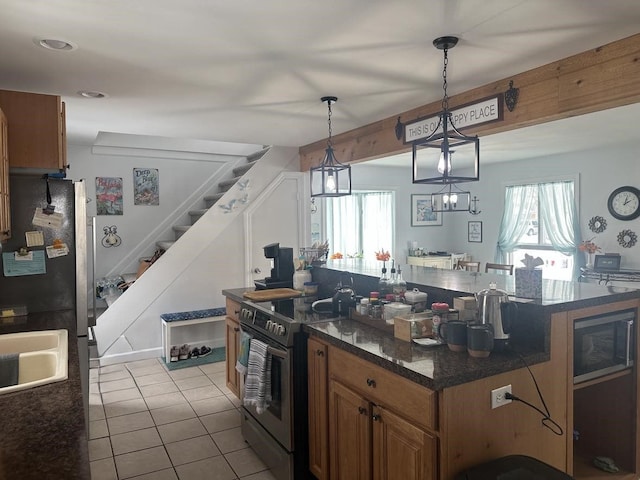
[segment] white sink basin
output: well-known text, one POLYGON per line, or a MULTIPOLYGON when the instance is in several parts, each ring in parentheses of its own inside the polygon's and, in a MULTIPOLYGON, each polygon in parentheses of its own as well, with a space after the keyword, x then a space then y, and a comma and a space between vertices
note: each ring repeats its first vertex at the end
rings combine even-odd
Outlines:
POLYGON ((18 384, 0 388, 0 394, 13 392, 68 379, 68 330, 49 330, 18 333, 0 335, 0 354, 10 354, 15 353, 19 354, 19 367, 18 384))

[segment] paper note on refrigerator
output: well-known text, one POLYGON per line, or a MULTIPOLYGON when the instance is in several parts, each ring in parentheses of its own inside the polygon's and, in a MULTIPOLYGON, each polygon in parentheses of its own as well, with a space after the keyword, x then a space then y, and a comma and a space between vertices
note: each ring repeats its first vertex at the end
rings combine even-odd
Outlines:
POLYGON ((63 215, 60 213, 45 214, 41 208, 36 208, 32 222, 34 226, 47 227, 57 229, 61 229, 64 220, 63 215))
POLYGON ((15 252, 2 252, 4 276, 18 276, 42 274, 46 274, 45 254, 43 250, 32 251, 32 260, 28 261, 16 261, 15 252))

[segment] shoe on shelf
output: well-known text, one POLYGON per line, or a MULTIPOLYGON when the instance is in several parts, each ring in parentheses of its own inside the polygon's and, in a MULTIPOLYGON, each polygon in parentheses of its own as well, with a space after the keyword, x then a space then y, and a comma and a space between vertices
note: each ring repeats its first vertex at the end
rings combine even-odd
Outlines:
POLYGON ((211 353, 212 351, 212 349, 208 347, 203 345, 200 349, 199 356, 205 356, 211 353))
POLYGON ((185 360, 189 358, 190 354, 190 346, 186 344, 185 344, 180 347, 179 352, 179 360, 185 360))
POLYGON ((195 347, 191 352, 190 354, 191 358, 197 358, 201 355, 199 350, 198 347, 195 347))
POLYGON ((179 358, 180 349, 176 346, 172 346, 170 350, 170 362, 177 362, 179 358))

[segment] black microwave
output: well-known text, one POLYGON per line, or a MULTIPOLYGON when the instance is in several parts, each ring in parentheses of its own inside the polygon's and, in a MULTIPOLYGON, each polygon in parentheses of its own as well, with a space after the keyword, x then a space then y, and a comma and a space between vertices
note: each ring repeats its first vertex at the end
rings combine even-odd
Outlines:
POLYGON ((574 324, 574 384, 633 367, 635 352, 635 310, 624 310, 576 320, 574 324))

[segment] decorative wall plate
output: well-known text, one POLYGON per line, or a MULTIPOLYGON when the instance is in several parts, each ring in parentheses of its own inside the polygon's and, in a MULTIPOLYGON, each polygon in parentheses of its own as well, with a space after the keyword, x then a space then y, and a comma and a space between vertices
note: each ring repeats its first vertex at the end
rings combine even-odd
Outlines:
POLYGON ((588 225, 590 230, 595 233, 601 233, 605 231, 607 226, 607 222, 606 221, 603 217, 599 216, 593 216, 589 221, 588 225))
POLYGON ((620 232, 617 236, 617 240, 620 245, 624 248, 630 248, 634 246, 637 242, 637 236, 632 230, 625 229, 620 232))

